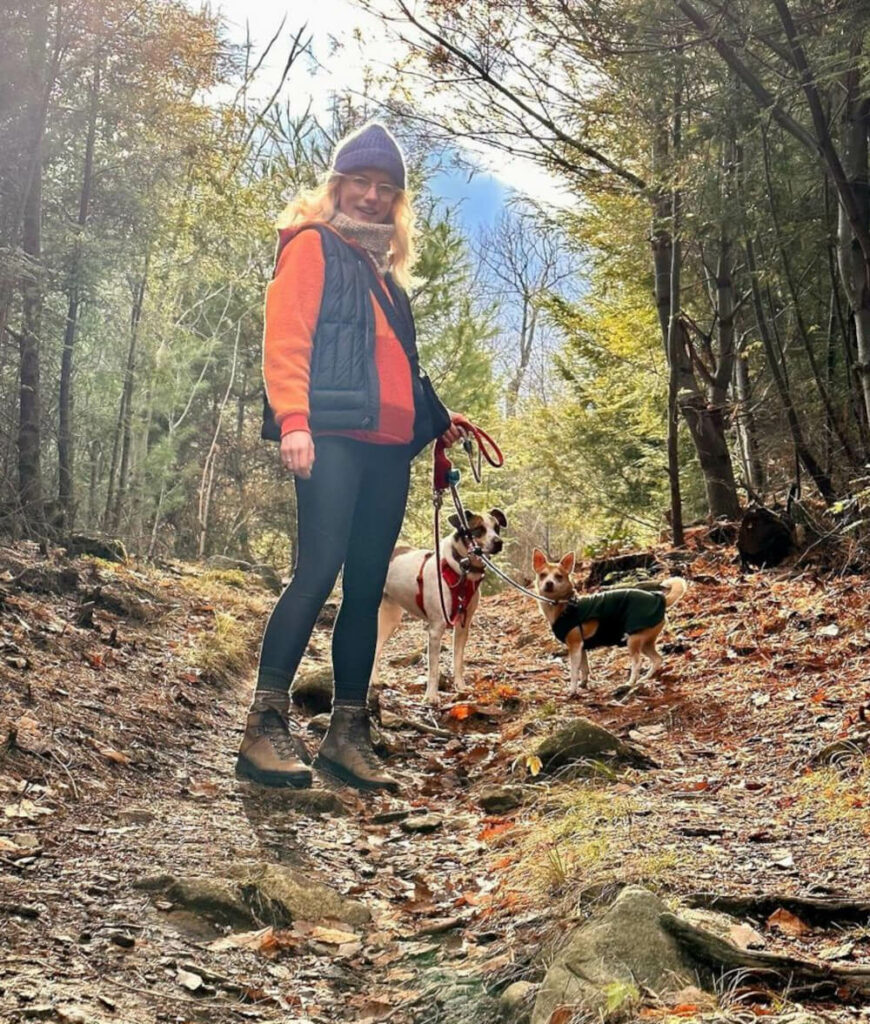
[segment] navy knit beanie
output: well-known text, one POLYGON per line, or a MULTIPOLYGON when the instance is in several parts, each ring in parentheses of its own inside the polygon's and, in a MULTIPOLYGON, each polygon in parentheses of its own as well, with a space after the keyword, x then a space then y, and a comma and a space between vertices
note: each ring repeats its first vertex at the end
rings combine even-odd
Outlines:
POLYGON ((347 137, 336 150, 332 167, 338 173, 351 173, 369 168, 379 170, 390 175, 398 187, 405 189, 405 166, 402 153, 390 132, 379 123, 373 122, 347 137))

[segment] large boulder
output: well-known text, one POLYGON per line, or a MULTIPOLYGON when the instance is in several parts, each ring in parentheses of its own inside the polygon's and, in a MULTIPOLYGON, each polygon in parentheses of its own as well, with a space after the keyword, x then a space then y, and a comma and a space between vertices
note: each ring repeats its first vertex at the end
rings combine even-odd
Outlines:
POLYGON ((639 887, 627 887, 603 915, 577 929, 570 937, 548 971, 537 996, 530 1024, 548 1024, 555 1009, 565 1008, 592 1019, 629 1017, 641 996, 641 985, 660 994, 677 991, 694 981, 694 968, 675 939, 661 927, 659 918, 667 909, 662 901, 652 893, 639 887))
POLYGON ((540 759, 545 770, 552 771, 577 762, 595 762, 644 768, 656 767, 656 763, 639 747, 621 740, 616 735, 584 718, 578 718, 540 742, 535 752, 540 759))

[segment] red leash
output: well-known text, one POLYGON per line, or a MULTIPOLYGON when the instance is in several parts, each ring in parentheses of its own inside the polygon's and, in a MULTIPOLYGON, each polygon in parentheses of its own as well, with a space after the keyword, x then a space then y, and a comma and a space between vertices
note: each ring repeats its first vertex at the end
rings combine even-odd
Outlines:
MULTIPOLYGON (((480 470, 483 457, 493 468, 501 468, 504 463, 504 456, 498 445, 488 433, 464 417, 456 415, 453 420, 453 424, 460 428, 464 435, 462 443, 468 455, 472 473, 477 483, 481 481, 480 470), (477 445, 477 459, 476 465, 472 455, 473 440, 477 445)), ((458 471, 453 471, 452 463, 446 453, 446 445, 440 437, 435 443, 433 459, 433 491, 442 492, 459 481, 458 471)))
MULTIPOLYGON (((470 539, 470 533, 464 509, 456 489, 461 475, 447 455, 445 442, 440 437, 435 443, 433 454, 433 490, 435 551, 440 559, 440 521, 439 516, 445 490, 450 490, 459 520, 466 539, 470 539)), ((488 433, 464 417, 455 416, 453 422, 463 433, 462 445, 468 456, 472 474, 478 483, 481 479, 482 462, 484 458, 493 468, 501 468, 504 463, 504 456, 498 445, 488 433), (475 441, 477 446, 477 458, 475 463, 473 452, 475 441)), ((461 617, 463 626, 467 615, 467 606, 483 578, 468 591, 464 573, 454 582, 449 583, 451 591, 451 609, 448 613, 444 591, 444 565, 440 564, 436 567, 440 604, 445 623, 452 628, 461 617), (457 594, 461 584, 462 595, 457 594)))

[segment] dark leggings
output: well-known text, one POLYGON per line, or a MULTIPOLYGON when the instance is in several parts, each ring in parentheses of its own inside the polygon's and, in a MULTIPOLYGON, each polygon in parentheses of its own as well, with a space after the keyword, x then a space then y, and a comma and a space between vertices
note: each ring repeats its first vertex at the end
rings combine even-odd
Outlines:
POLYGON ((315 461, 310 480, 296 478, 298 537, 296 564, 292 581, 280 597, 267 624, 261 650, 257 685, 271 689, 288 689, 300 663, 318 615, 343 565, 341 606, 333 628, 332 652, 336 699, 365 700, 376 647, 378 612, 391 554, 403 521, 408 492, 410 459, 406 446, 370 444, 332 435, 315 439, 315 461))

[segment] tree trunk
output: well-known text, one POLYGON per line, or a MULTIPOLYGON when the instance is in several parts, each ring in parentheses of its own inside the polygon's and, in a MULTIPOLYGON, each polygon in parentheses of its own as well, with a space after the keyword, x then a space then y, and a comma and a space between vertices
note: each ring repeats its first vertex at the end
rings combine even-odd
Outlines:
POLYGON ((747 483, 755 494, 760 495, 765 487, 765 475, 759 451, 758 437, 752 405, 751 386, 749 376, 748 359, 739 353, 734 364, 734 392, 737 398, 736 415, 736 425, 742 453, 747 483))
POLYGON ((672 197, 671 221, 673 229, 671 240, 668 299, 668 319, 665 337, 669 370, 668 403, 667 411, 668 419, 667 442, 672 538, 674 546, 681 546, 685 543, 679 471, 678 430, 678 414, 681 353, 685 350, 681 342, 682 325, 677 318, 680 301, 680 266, 681 252, 678 234, 680 194, 675 190, 672 197))
POLYGON ((88 445, 90 464, 88 495, 86 519, 86 527, 91 530, 97 526, 97 487, 101 472, 103 453, 102 442, 98 439, 94 439, 88 445))
MULTIPOLYGON (((658 318, 669 372, 667 411, 667 453, 670 505, 670 521, 673 543, 678 546, 684 544, 684 536, 680 482, 677 398, 679 391, 678 355, 672 343, 672 313, 675 297, 673 286, 673 272, 678 265, 679 251, 675 251, 671 224, 673 220, 676 197, 672 197, 661 187, 653 197, 651 238, 654 274, 654 291, 658 318)), ((670 163, 668 129, 662 125, 655 135, 653 146, 653 162, 655 172, 661 181, 670 163)))
POLYGON ((62 354, 59 394, 58 464, 58 494, 63 526, 68 529, 72 527, 75 513, 72 432, 72 381, 73 351, 77 331, 80 301, 79 276, 81 267, 83 236, 88 217, 92 187, 94 155, 100 84, 99 60, 95 65, 91 84, 85 156, 76 235, 71 265, 67 315, 62 354))
POLYGON ((763 131, 762 136, 763 145, 762 149, 768 202, 777 250, 793 308, 796 327, 806 355, 817 391, 824 407, 828 434, 837 437, 848 462, 854 466, 860 462, 850 441, 840 424, 834 408, 829 389, 822 378, 809 330, 803 316, 796 282, 793 273, 785 241, 782 235, 779 218, 775 202, 767 133, 763 131))
POLYGON ((798 459, 812 478, 825 501, 829 503, 835 498, 830 478, 825 473, 807 446, 791 394, 782 373, 764 312, 758 280, 758 273, 752 240, 747 238, 746 244, 747 262, 750 278, 753 303, 756 315, 757 326, 767 358, 768 364, 786 416, 798 459))
POLYGON ((19 498, 24 519, 40 528, 45 518, 42 497, 40 452, 40 339, 43 305, 43 288, 41 258, 41 200, 42 168, 40 164, 32 178, 24 213, 22 243, 29 265, 22 287, 22 329, 20 340, 18 455, 19 498))
POLYGON ((735 356, 734 323, 734 291, 731 267, 731 246, 727 231, 722 227, 715 282, 716 308, 718 327, 718 349, 714 374, 708 383, 709 401, 704 401, 701 395, 690 399, 683 411, 696 442, 704 476, 709 513, 714 518, 737 519, 740 512, 732 461, 726 439, 726 417, 728 388, 732 379, 735 356))
POLYGON ((219 449, 218 444, 224 412, 232 390, 235 379, 241 331, 241 321, 236 326, 236 334, 229 380, 222 400, 217 410, 215 430, 203 469, 199 492, 198 520, 200 529, 198 545, 198 557, 203 558, 207 547, 208 527, 215 468, 219 449))
POLYGON ((131 327, 124 383, 119 412, 118 431, 113 452, 113 463, 120 437, 120 462, 114 499, 107 503, 109 528, 115 532, 119 529, 127 487, 132 436, 132 419, 133 397, 138 337, 150 261, 150 246, 145 257, 145 263, 141 277, 134 287, 130 323, 131 327))
POLYGON ((856 349, 853 340, 854 329, 852 317, 845 314, 840 294, 841 280, 837 264, 838 256, 837 223, 838 209, 831 215, 829 200, 829 185, 826 179, 824 192, 825 198, 825 222, 832 240, 827 247, 827 262, 831 293, 832 313, 841 341, 847 385, 848 409, 857 426, 863 458, 866 462, 870 448, 867 413, 864 403, 862 387, 855 366, 856 349))
POLYGON ((17 441, 19 499, 24 520, 40 528, 45 524, 41 476, 40 451, 40 346, 44 296, 41 259, 41 217, 43 158, 43 146, 49 98, 57 67, 58 46, 50 59, 48 53, 48 2, 33 6, 33 31, 28 47, 32 78, 31 101, 28 105, 27 129, 30 140, 28 166, 23 183, 15 229, 20 223, 22 251, 29 264, 21 279, 22 305, 22 328, 19 338, 19 417, 17 441))
POLYGON ((507 385, 506 414, 508 418, 513 418, 516 413, 519 395, 529 364, 535 335, 538 312, 537 306, 532 304, 530 296, 524 294, 520 344, 519 362, 507 385))

